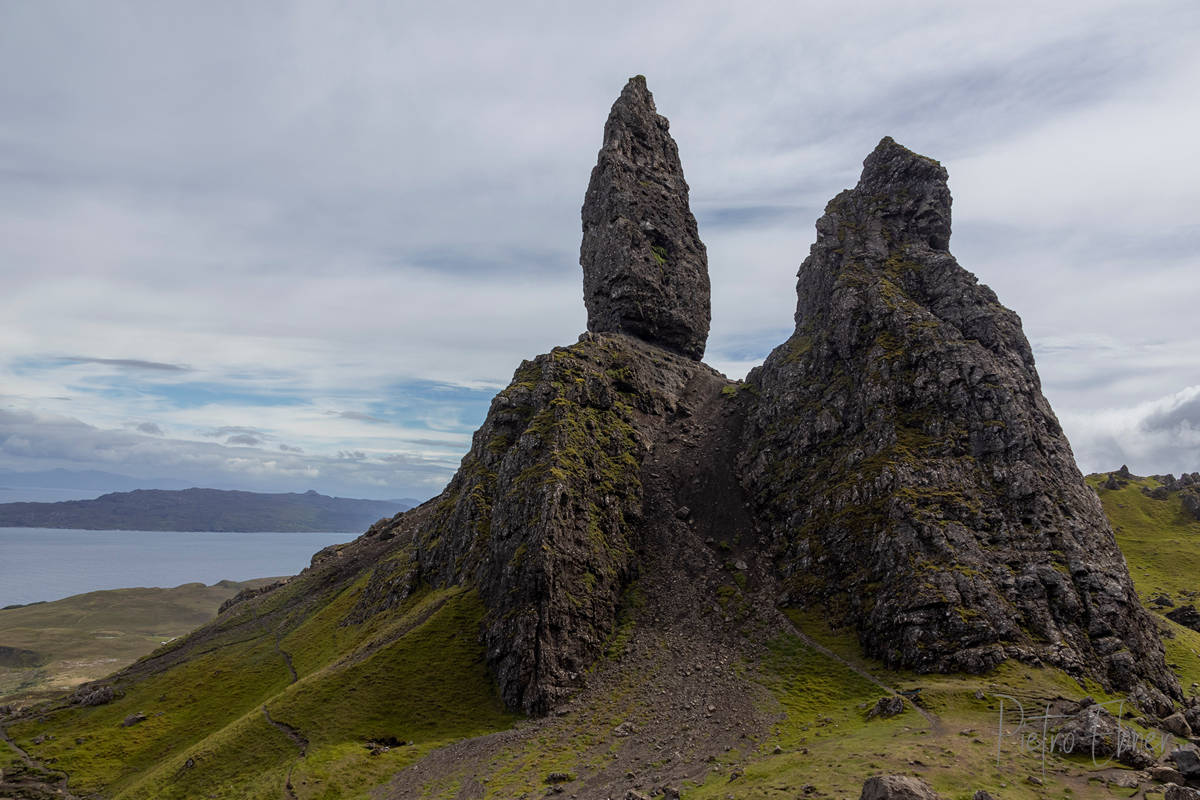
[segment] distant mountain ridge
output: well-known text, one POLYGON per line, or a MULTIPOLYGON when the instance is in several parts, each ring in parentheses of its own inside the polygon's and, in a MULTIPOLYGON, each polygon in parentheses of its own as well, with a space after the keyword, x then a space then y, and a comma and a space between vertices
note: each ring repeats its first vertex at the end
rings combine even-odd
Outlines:
POLYGON ((271 494, 198 488, 180 490, 140 489, 128 492, 113 492, 95 499, 46 503, 24 502, 0 504, 0 527, 63 528, 94 530, 203 531, 234 532, 261 531, 296 532, 339 531, 355 532, 363 530, 380 519, 390 517, 411 507, 408 502, 366 500, 324 496, 316 492, 271 494))

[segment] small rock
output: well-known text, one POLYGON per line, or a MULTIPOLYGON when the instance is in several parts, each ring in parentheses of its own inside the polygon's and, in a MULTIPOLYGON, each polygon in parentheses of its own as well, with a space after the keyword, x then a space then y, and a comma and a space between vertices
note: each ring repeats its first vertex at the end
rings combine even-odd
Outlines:
POLYGON ((1200 612, 1191 604, 1186 604, 1176 608, 1165 614, 1167 618, 1179 624, 1194 630, 1200 631, 1200 612))
POLYGON ((627 737, 635 733, 637 729, 631 722, 625 721, 615 727, 612 732, 614 736, 621 737, 627 737))
POLYGON ((1040 778, 1036 776, 1031 775, 1026 777, 1026 782, 1031 785, 1036 786, 1044 786, 1044 781, 1040 778))
POLYGON ((869 778, 864 785, 860 800, 941 800, 940 796, 923 780, 914 777, 897 775, 886 775, 869 778))
POLYGON ((140 712, 133 713, 125 718, 120 725, 127 728, 145 721, 149 718, 144 713, 140 712))
POLYGON ((876 717, 883 718, 888 718, 896 716, 904 712, 904 701, 902 697, 895 695, 889 696, 881 697, 874 706, 868 713, 867 718, 872 719, 876 717))
POLYGON ((740 559, 734 562, 734 568, 739 571, 744 571, 748 570, 748 565, 744 560, 740 560, 740 559))
POLYGON ((1150 768, 1149 773, 1150 779, 1158 783, 1173 783, 1180 784, 1184 783, 1184 778, 1178 771, 1166 766, 1159 765, 1150 768))
POLYGON ((987 791, 983 790, 978 790, 973 794, 972 800, 995 800, 987 791))
POLYGON ((1177 769, 1187 781, 1200 780, 1200 758, 1194 750, 1188 749, 1174 750, 1168 757, 1168 760, 1174 763, 1177 769))
POLYGON ((545 779, 545 783, 550 784, 555 784, 572 782, 576 779, 573 774, 564 772, 550 772, 545 779))
POLYGON ((94 685, 84 684, 76 689, 71 696, 70 700, 71 704, 87 707, 97 706, 109 703, 117 696, 112 687, 107 685, 94 685))
POLYGON ((1161 727, 1171 733, 1183 738, 1190 738, 1192 735, 1192 729, 1183 713, 1177 712, 1165 718, 1162 722, 1161 727))
POLYGON ((676 510, 675 515, 677 519, 681 520, 685 520, 689 518, 691 514, 689 507, 685 506, 681 506, 676 510))

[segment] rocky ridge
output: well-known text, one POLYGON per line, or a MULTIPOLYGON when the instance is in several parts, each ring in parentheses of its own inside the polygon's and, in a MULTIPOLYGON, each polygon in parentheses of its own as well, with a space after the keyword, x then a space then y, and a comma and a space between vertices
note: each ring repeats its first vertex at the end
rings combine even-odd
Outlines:
POLYGON ((890 664, 924 671, 985 670, 1009 658, 1057 666, 1128 691, 1143 684, 1162 710, 1180 696, 1151 619, 1140 605, 1111 529, 1093 492, 1086 487, 1061 428, 1040 390, 1034 359, 1018 318, 949 254, 951 201, 944 167, 885 138, 866 159, 859 185, 834 197, 817 224, 818 238, 798 272, 796 333, 749 376, 743 476, 787 587, 787 602, 823 607, 857 630, 866 651, 890 664))
POLYGON ((736 507, 747 552, 774 565, 778 603, 819 609, 856 630, 866 652, 891 666, 926 671, 984 671, 1010 658, 1057 667, 1139 695, 1144 704, 1165 715, 1181 695, 1149 614, 1141 606, 1096 495, 1084 484, 1061 428, 1044 397, 1021 321, 950 255, 951 201, 944 167, 885 138, 867 158, 859 184, 834 198, 817 224, 818 238, 798 272, 796 332, 738 387, 698 361, 708 331, 708 277, 674 143, 641 77, 634 77, 614 105, 584 203, 581 259, 592 334, 519 366, 509 387, 497 395, 457 474, 439 497, 370 534, 394 537, 401 556, 375 571, 350 622, 399 604, 421 584, 476 586, 487 610, 482 636, 504 702, 525 713, 545 714, 579 687, 616 626, 622 593, 643 566, 639 556, 655 523, 643 504, 648 460, 678 419, 690 417, 715 440, 735 432, 740 443, 725 454, 738 468, 726 481, 712 479, 725 465, 701 463, 693 482, 721 484, 697 498, 708 504, 705 525, 736 507), (699 416, 703 398, 717 393, 727 401, 719 417, 699 416), (668 249, 666 263, 655 263, 656 241, 668 249))

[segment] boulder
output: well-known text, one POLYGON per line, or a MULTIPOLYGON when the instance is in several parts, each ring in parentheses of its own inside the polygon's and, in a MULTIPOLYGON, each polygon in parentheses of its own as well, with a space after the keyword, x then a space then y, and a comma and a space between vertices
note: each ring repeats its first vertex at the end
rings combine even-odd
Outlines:
POLYGON ((1194 488, 1179 493, 1184 511, 1195 518, 1200 519, 1200 494, 1194 488))
POLYGON ((1200 631, 1200 613, 1193 604, 1185 604, 1173 609, 1165 614, 1167 618, 1177 623, 1193 630, 1200 631))
POLYGON ((1120 763, 1135 769, 1146 769, 1156 764, 1156 758, 1137 738, 1133 729, 1126 727, 1102 706, 1090 705, 1071 715, 1054 730, 1057 741, 1071 741, 1071 753, 1103 759, 1113 758, 1120 763))
POLYGON ((1185 748, 1173 751, 1168 757, 1169 761, 1173 763, 1178 771, 1186 781, 1200 781, 1200 759, 1195 750, 1185 748))
POLYGON ((1177 712, 1168 716, 1162 720, 1161 727, 1171 733, 1182 738, 1189 738, 1193 735, 1193 731, 1183 712, 1177 712))
POLYGON ((901 714, 904 710, 904 701, 902 697, 895 695, 891 695, 880 698, 868 713, 868 720, 876 717, 883 718, 889 718, 901 714))
POLYGON ((83 684, 74 691, 70 698, 70 702, 74 705, 89 707, 103 705, 108 703, 115 699, 116 693, 112 686, 107 685, 83 684))
POLYGON ((941 800, 940 796, 924 780, 915 777, 896 775, 886 775, 869 778, 865 783, 859 800, 941 800))

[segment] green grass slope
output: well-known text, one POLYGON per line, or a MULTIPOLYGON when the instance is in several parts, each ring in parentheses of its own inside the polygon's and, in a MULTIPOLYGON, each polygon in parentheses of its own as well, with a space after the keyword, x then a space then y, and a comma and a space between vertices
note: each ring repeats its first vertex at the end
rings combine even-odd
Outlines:
POLYGON ((111 703, 90 708, 59 702, 6 727, 16 746, 70 777, 72 792, 109 798, 355 798, 439 745, 511 726, 517 718, 502 707, 488 674, 477 632, 484 612, 477 595, 464 588, 420 589, 401 604, 353 624, 346 620, 361 600, 372 573, 394 568, 375 543, 327 550, 325 562, 276 589, 240 602, 211 624, 161 648, 109 680, 120 696, 111 703))
POLYGON ((223 581, 210 586, 195 582, 168 589, 141 588, 91 592, 50 602, 0 609, 0 648, 35 654, 31 659, 0 659, 0 704, 30 699, 44 693, 69 689, 82 682, 99 679, 151 652, 166 640, 182 636, 213 618, 221 604, 243 589, 264 585, 273 579, 242 582, 223 581))
MULTIPOLYGON (((605 662, 618 672, 606 694, 583 694, 570 713, 522 724, 499 703, 479 642, 483 605, 469 587, 421 588, 397 604, 379 606, 379 587, 395 584, 408 562, 409 553, 366 538, 319 554, 312 569, 280 588, 240 603, 202 630, 160 649, 112 680, 122 697, 95 709, 61 705, 7 726, 13 741, 50 769, 70 776, 73 792, 109 798, 253 798, 466 797, 504 799, 546 795, 556 774, 566 796, 613 762, 648 781, 673 758, 670 748, 613 733, 621 720, 644 722, 687 697, 638 694, 650 675, 624 668, 620 647, 610 647, 605 662), (397 772, 421 762, 421 788, 414 794, 392 794, 384 787, 397 772), (505 737, 475 738, 513 728, 505 737), (122 726, 135 713, 145 720, 122 726), (358 615, 365 602, 377 611, 358 615)), ((1115 784, 1129 771, 1086 756, 1043 752, 1026 738, 1036 725, 1016 735, 1013 700, 1003 700, 1006 718, 1000 729, 1001 696, 1018 699, 1031 714, 1062 698, 1119 699, 1057 671, 1009 662, 986 675, 926 675, 890 670, 863 656, 853 632, 814 614, 790 611, 793 630, 745 652, 728 668, 762 688, 759 711, 775 722, 709 754, 698 778, 676 787, 691 798, 856 797, 866 776, 885 773, 919 774, 949 799, 970 798, 978 788, 1011 800, 1057 797, 1123 797, 1133 793, 1115 784), (906 700, 904 713, 889 719, 869 718, 869 709, 893 689, 919 689, 919 708, 906 700)), ((1140 591, 1148 598, 1165 592, 1177 601, 1191 597, 1200 549, 1200 527, 1171 502, 1151 499, 1140 491, 1158 483, 1137 478, 1121 490, 1099 490, 1140 591)), ((1200 634, 1161 618, 1170 662, 1185 689, 1200 682, 1200 634)), ((0 749, 0 769, 20 768, 15 749, 0 749)), ((725 586, 740 604, 754 603, 746 586, 725 586)), ((617 636, 638 636, 634 622, 617 636)))
POLYGON ((1200 606, 1200 521, 1184 511, 1179 494, 1173 491, 1164 499, 1149 497, 1143 490, 1153 491, 1163 484, 1153 477, 1131 476, 1120 489, 1105 489, 1106 473, 1087 476, 1088 483, 1096 489, 1128 563, 1134 583, 1144 604, 1155 613, 1163 633, 1168 660, 1181 676, 1181 684, 1186 694, 1200 696, 1200 634, 1164 617, 1171 607, 1153 602, 1163 596, 1176 605, 1187 603, 1200 606))

